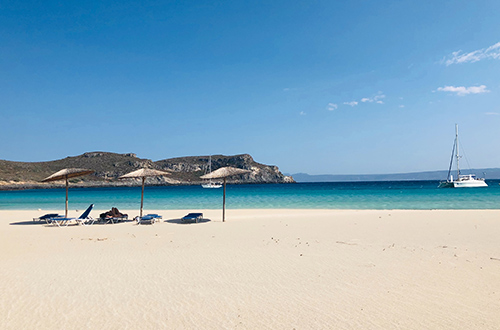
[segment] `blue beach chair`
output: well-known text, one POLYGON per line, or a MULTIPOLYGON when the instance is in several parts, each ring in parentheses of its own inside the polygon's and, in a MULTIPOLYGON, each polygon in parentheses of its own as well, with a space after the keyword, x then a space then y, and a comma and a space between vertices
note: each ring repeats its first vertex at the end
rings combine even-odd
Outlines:
POLYGON ((162 216, 157 214, 148 214, 146 215, 142 218, 146 217, 150 217, 154 218, 159 221, 160 220, 162 219, 162 216))
POLYGON ((72 218, 58 217, 50 218, 51 223, 56 225, 60 227, 63 225, 68 226, 69 222, 71 221, 75 221, 80 225, 91 225, 93 224, 95 220, 91 217, 90 218, 90 213, 92 210, 95 204, 91 204, 78 218, 72 218))
POLYGON ((158 221, 159 222, 162 218, 162 216, 157 214, 148 214, 140 218, 141 217, 137 217, 137 223, 138 225, 143 224, 153 224, 158 221))
POLYGON ((36 218, 33 218, 33 221, 44 221, 48 223, 50 222, 50 219, 55 218, 59 218, 64 216, 54 213, 50 213, 52 214, 46 214, 36 218))
POLYGON ((188 214, 182 218, 180 219, 184 222, 188 222, 195 221, 197 224, 198 222, 198 221, 203 219, 203 213, 190 213, 188 214))

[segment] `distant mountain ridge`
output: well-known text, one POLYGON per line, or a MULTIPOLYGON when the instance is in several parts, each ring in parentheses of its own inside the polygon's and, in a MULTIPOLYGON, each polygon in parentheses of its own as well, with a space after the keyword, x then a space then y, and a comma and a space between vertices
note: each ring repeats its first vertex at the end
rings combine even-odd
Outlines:
MULTIPOLYGON (((344 182, 367 181, 414 181, 437 180, 445 180, 449 171, 445 170, 441 170, 439 171, 430 171, 406 173, 384 174, 347 175, 311 175, 304 173, 286 174, 292 176, 296 182, 344 182)), ((471 173, 475 174, 479 177, 484 177, 487 179, 500 179, 500 168, 487 168, 483 169, 473 169, 461 172, 465 174, 471 173)), ((455 176, 457 173, 451 173, 455 176)))
MULTIPOLYGON (((200 176, 205 174, 210 156, 197 156, 173 158, 156 161, 137 157, 134 153, 121 154, 108 152, 88 152, 81 155, 47 162, 19 162, 0 160, 0 190, 58 187, 62 183, 46 184, 39 182, 44 178, 64 168, 88 168, 96 171, 94 174, 71 179, 73 186, 123 186, 140 185, 140 179, 134 180, 115 180, 120 176, 129 172, 145 167, 163 170, 171 171, 171 176, 147 178, 147 184, 164 185, 174 180, 179 184, 201 184, 200 176)), ((212 170, 227 166, 231 166, 250 170, 250 173, 229 178, 230 183, 294 183, 293 178, 283 175, 276 166, 267 165, 255 162, 251 156, 246 154, 232 156, 218 155, 211 155, 212 170)))

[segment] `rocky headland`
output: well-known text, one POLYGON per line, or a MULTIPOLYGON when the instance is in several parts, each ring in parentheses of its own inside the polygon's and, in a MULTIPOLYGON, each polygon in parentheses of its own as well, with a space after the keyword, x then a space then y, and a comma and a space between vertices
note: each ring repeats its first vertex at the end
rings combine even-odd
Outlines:
MULTIPOLYGON (((121 186, 133 186, 140 185, 140 179, 117 180, 119 176, 135 170, 146 167, 160 170, 169 171, 171 176, 147 178, 147 185, 163 185, 172 184, 187 185, 202 184, 200 177, 208 171, 209 156, 196 156, 173 158, 156 161, 148 159, 138 158, 136 154, 130 153, 122 154, 106 152, 88 152, 81 155, 47 162, 19 162, 0 160, 0 190, 51 188, 62 187, 65 182, 41 183, 41 180, 64 168, 85 168, 95 170, 95 174, 70 179, 71 185, 75 187, 98 187, 121 186)), ((211 155, 211 162, 212 170, 227 166, 237 167, 250 170, 250 173, 229 178, 228 182, 240 184, 257 183, 295 183, 292 177, 283 175, 276 166, 267 165, 255 162, 251 156, 246 154, 232 156, 216 155, 211 155)))

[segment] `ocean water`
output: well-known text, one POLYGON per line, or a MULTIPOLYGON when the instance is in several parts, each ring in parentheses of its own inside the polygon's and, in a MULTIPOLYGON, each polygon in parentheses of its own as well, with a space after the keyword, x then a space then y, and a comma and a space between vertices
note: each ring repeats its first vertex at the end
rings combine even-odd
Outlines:
MULTIPOLYGON (((346 182, 279 184, 267 184, 227 185, 226 207, 230 209, 257 208, 318 209, 485 209, 500 209, 500 188, 498 180, 488 180, 489 188, 438 189, 438 181, 346 182)), ((220 209, 222 204, 222 189, 204 189, 199 186, 162 186, 162 187, 145 187, 144 209, 157 209, 161 210, 174 209, 220 209)), ((108 209, 115 207, 122 209, 139 209, 141 187, 89 188, 69 188, 69 209, 84 209, 91 203, 95 204, 96 209, 108 209)), ((19 191, 0 191, 0 209, 7 210, 40 209, 64 209, 65 189, 38 189, 19 191)))

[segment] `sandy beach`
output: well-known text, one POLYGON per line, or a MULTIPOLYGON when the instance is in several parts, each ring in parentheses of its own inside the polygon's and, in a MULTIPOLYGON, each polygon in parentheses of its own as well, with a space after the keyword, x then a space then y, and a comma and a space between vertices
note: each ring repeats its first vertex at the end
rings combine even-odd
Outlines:
MULTIPOLYGON (((137 226, 134 222, 107 225, 50 227, 31 221, 34 217, 51 211, 0 211, 0 329, 352 329, 499 329, 500 320, 500 211, 430 211, 270 210, 227 210, 227 222, 221 222, 221 210, 203 210, 208 221, 196 224, 182 224, 176 220, 189 212, 180 210, 154 211, 163 215, 165 221, 152 225, 137 226)), ((102 210, 93 210, 92 215, 97 216, 102 210)), ((126 210, 130 216, 138 211, 126 210)), ((73 210, 70 215, 79 215, 73 210)))

